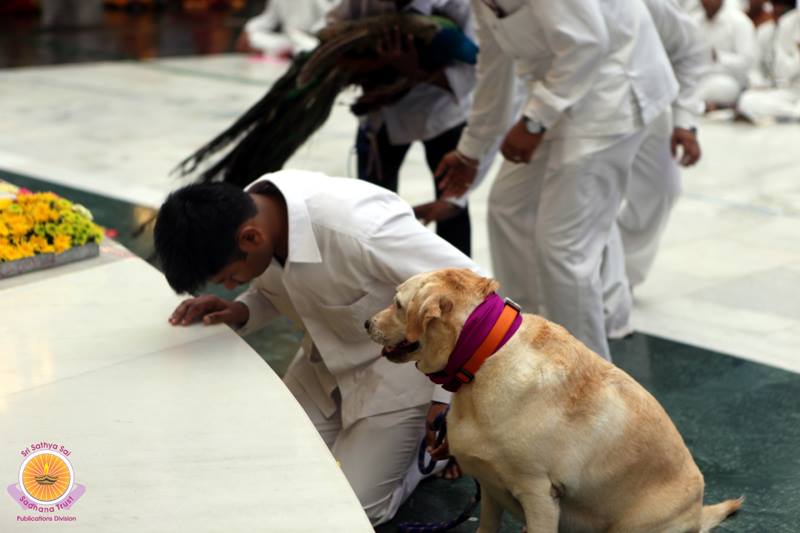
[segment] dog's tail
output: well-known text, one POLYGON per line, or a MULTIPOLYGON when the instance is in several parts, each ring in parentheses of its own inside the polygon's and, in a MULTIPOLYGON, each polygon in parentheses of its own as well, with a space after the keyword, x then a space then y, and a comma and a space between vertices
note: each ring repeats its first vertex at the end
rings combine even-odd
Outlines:
POLYGON ((701 527, 701 533, 707 533, 723 521, 732 514, 738 511, 741 507, 744 501, 744 496, 737 499, 732 499, 713 505, 704 506, 702 510, 701 527))

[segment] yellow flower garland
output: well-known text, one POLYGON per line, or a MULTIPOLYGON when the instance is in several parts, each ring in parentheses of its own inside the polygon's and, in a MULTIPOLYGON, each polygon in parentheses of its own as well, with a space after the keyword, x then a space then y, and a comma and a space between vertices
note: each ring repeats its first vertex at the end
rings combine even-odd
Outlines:
POLYGON ((20 194, 14 199, 0 199, 0 262, 17 260, 43 253, 61 253, 74 246, 80 246, 90 242, 100 243, 104 236, 103 228, 92 222, 91 214, 82 206, 72 203, 50 192, 20 194))

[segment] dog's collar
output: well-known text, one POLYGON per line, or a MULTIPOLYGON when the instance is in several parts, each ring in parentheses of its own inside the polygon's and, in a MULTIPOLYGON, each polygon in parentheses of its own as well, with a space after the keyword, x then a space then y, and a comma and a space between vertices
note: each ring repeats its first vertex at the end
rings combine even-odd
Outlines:
POLYGON ((522 321, 519 306, 510 299, 503 299, 493 292, 470 314, 463 327, 445 368, 438 372, 426 374, 433 382, 442 385, 444 389, 454 392, 464 383, 470 383, 474 378, 475 374, 485 361, 502 347, 518 329, 522 321))

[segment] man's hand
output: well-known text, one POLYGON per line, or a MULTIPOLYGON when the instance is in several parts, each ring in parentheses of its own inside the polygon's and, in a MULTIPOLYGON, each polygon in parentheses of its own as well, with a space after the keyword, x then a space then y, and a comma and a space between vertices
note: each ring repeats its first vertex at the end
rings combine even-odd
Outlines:
POLYGON ((455 150, 444 156, 437 167, 435 174, 439 180, 438 187, 442 192, 442 197, 460 197, 467 191, 476 178, 479 161, 467 157, 455 150))
POLYGON ((423 225, 427 225, 432 222, 442 222, 452 218, 459 214, 461 208, 454 204, 445 200, 438 200, 413 207, 415 217, 421 221, 423 225))
POLYGON ((671 152, 673 157, 677 156, 679 145, 682 149, 682 153, 679 161, 681 165, 686 167, 694 165, 701 158, 701 149, 695 131, 688 129, 675 127, 671 139, 671 152))
POLYGON ((461 471, 456 459, 449 455, 449 447, 446 436, 438 447, 436 441, 436 436, 437 432, 433 430, 432 425, 438 416, 445 413, 449 406, 446 404, 438 402, 432 402, 426 418, 426 434, 427 450, 432 459, 439 460, 446 460, 449 462, 439 475, 445 479, 458 479, 461 475, 461 471))
POLYGON ((201 319, 205 325, 223 323, 238 327, 246 323, 249 318, 249 310, 246 305, 239 301, 231 302, 209 294, 199 297, 187 299, 180 304, 169 318, 169 322, 173 325, 189 325, 201 319))
POLYGON ((403 35, 399 27, 396 26, 389 30, 385 31, 382 38, 379 42, 377 48, 381 62, 386 65, 390 66, 411 80, 423 80, 429 76, 421 67, 419 59, 419 55, 415 45, 413 35, 409 34, 403 35))
POLYGON ((524 116, 507 133, 501 147, 501 152, 505 159, 513 163, 529 163, 536 149, 542 140, 544 133, 531 133, 526 129, 524 116))
POLYGON ((437 431, 433 429, 434 422, 439 415, 445 413, 450 405, 438 402, 432 402, 426 418, 426 435, 427 451, 433 459, 442 460, 449 458, 449 447, 446 437, 441 444, 436 444, 437 431))

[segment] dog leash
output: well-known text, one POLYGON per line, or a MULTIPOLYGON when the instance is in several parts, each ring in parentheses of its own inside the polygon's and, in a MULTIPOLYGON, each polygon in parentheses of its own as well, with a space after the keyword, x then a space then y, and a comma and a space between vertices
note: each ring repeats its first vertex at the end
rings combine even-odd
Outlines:
MULTIPOLYGON (((462 512, 455 518, 449 521, 433 522, 405 522, 398 524, 397 529, 398 533, 434 533, 447 531, 458 526, 468 519, 480 501, 481 497, 480 485, 477 480, 473 478, 476 486, 476 492, 462 512)), ((430 427, 436 434, 435 443, 437 447, 445 440, 447 431, 446 422, 446 411, 437 415, 430 427)), ((423 436, 418 457, 418 468, 423 475, 429 475, 434 469, 439 461, 432 458, 428 464, 425 463, 426 439, 423 436)))

